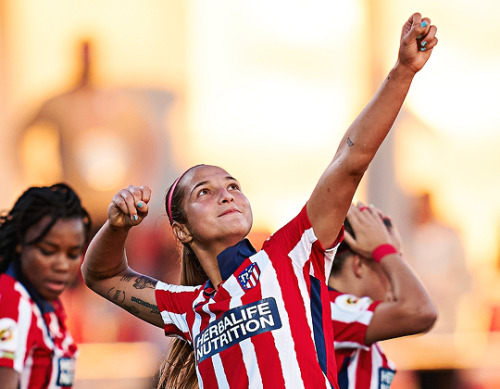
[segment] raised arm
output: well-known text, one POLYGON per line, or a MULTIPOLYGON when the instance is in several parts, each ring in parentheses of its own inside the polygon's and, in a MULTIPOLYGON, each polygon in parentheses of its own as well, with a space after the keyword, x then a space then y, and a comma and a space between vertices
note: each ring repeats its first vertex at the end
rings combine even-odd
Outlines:
POLYGON ((334 243, 358 185, 379 147, 391 128, 405 99, 414 76, 425 64, 429 58, 433 49, 437 43, 436 32, 436 27, 431 25, 429 18, 424 18, 418 13, 414 13, 403 26, 397 62, 374 97, 350 126, 341 141, 332 161, 321 177, 307 204, 307 211, 316 235, 325 248, 331 247, 334 243))
POLYGON ((162 328, 163 324, 156 302, 155 291, 157 280, 135 272, 128 265, 125 250, 125 243, 130 229, 140 223, 147 216, 151 190, 147 187, 130 186, 115 195, 108 209, 108 219, 92 240, 85 255, 81 269, 84 280, 88 287, 105 298, 145 321, 162 328))
MULTIPOLYGON (((365 343, 370 344, 377 341, 424 332, 431 328, 437 317, 437 312, 429 296, 416 276, 404 261, 401 252, 381 256, 379 264, 387 277, 391 288, 390 298, 380 303, 376 308, 365 335, 365 343)), ((346 232, 345 239, 351 249, 366 258, 371 258, 374 249, 383 244, 390 244, 399 251, 401 250, 401 241, 397 230, 386 216, 382 215, 379 210, 372 207, 364 207, 361 203, 358 207, 352 206, 348 213, 348 219, 356 236, 356 240, 346 232), (384 225, 383 218, 389 226, 384 225)))

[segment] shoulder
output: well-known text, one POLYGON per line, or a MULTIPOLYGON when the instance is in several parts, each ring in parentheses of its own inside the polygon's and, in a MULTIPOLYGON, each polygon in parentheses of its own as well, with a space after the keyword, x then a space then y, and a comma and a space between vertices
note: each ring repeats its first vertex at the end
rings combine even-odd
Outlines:
MULTIPOLYGON (((0 275, 0 307, 10 306, 18 304, 20 300, 23 300, 31 302, 32 301, 30 295, 21 283, 5 273, 0 275)), ((0 312, 4 312, 1 308, 0 312)))
POLYGON ((157 281, 155 293, 158 306, 161 311, 165 310, 173 312, 183 312, 187 310, 188 306, 191 306, 194 300, 199 296, 202 286, 203 285, 195 286, 191 286, 168 284, 161 281, 157 281))

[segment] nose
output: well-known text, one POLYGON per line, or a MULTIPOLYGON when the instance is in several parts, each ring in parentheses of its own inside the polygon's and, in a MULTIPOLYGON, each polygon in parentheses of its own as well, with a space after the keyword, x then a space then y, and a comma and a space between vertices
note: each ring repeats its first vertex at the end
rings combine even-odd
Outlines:
POLYGON ((219 202, 222 203, 232 202, 234 199, 234 198, 231 192, 226 189, 228 188, 221 188, 219 191, 219 202))
POLYGON ((54 271, 59 272, 66 272, 68 271, 70 267, 70 263, 71 259, 67 257, 68 256, 64 253, 59 253, 54 260, 53 264, 52 268, 53 267, 54 271))

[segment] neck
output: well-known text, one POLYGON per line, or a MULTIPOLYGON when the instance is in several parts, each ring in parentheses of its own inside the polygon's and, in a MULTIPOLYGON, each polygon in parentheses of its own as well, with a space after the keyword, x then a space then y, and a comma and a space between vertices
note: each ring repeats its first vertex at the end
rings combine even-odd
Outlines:
POLYGON ((216 256, 225 249, 214 249, 210 250, 206 248, 200 246, 196 244, 192 244, 191 247, 199 261, 209 279, 214 287, 217 289, 219 284, 223 281, 216 256))

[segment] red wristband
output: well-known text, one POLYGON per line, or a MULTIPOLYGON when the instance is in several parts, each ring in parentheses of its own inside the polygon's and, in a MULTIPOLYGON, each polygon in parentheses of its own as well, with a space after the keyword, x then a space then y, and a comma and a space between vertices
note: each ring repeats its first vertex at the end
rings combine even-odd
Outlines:
POLYGON ((384 257, 391 254, 396 254, 399 252, 398 251, 393 245, 389 244, 382 244, 375 248, 372 253, 372 258, 375 262, 380 263, 383 258, 384 257))

